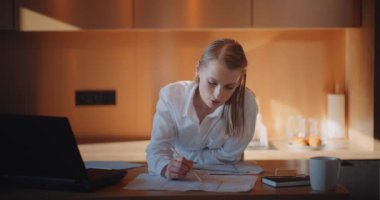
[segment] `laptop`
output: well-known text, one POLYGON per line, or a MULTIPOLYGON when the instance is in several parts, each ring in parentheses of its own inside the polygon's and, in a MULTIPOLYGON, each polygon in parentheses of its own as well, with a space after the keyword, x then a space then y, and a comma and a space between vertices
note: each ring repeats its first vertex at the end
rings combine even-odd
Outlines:
POLYGON ((124 170, 86 169, 78 148, 75 138, 67 117, 44 116, 28 115, 0 115, 0 184, 4 186, 18 186, 49 189, 84 191, 92 191, 120 181, 128 172, 124 170))

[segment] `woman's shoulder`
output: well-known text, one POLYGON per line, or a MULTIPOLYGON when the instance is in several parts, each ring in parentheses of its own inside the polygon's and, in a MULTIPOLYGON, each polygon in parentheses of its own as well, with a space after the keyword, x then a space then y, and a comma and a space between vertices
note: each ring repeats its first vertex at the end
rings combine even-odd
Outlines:
POLYGON ((256 96, 255 93, 248 88, 246 88, 245 93, 245 105, 249 108, 247 109, 251 109, 255 111, 253 112, 257 112, 258 108, 256 100, 256 96))
POLYGON ((196 83, 193 81, 178 81, 176 82, 170 83, 166 85, 161 89, 160 94, 161 97, 169 97, 169 98, 173 97, 177 98, 181 97, 185 97, 186 93, 187 95, 195 85, 196 83))
POLYGON ((255 101, 256 100, 256 96, 254 92, 248 88, 246 86, 245 93, 245 98, 249 100, 254 100, 255 101))

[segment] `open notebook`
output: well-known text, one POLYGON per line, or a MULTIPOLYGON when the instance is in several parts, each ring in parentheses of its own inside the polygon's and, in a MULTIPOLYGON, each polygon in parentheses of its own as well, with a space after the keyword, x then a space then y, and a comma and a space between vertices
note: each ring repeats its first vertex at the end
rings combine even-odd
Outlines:
POLYGON ((30 115, 0 115, 0 138, 0 156, 1 160, 0 171, 0 184, 4 186, 19 186, 39 188, 88 191, 100 188, 116 182, 123 178, 127 174, 127 170, 86 169, 82 159, 72 130, 67 117, 36 116, 30 115))

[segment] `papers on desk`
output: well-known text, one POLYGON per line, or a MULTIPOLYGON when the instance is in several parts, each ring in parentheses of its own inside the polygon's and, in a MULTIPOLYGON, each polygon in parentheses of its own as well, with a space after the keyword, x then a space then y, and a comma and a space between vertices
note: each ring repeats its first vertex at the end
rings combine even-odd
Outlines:
POLYGON ((235 175, 241 174, 239 175, 248 174, 259 174, 263 172, 265 170, 258 165, 251 163, 237 163, 235 164, 213 164, 199 165, 195 165, 194 169, 199 169, 206 170, 208 174, 214 174, 214 175, 218 174, 222 175, 223 174, 237 174, 235 175))
POLYGON ((218 192, 245 192, 250 191, 253 187, 257 179, 257 176, 247 175, 243 176, 227 175, 201 175, 202 179, 202 182, 200 182, 196 179, 193 176, 183 180, 171 180, 158 176, 153 176, 145 173, 139 175, 125 187, 125 189, 136 190, 158 190, 181 191, 187 191, 194 190, 218 192))
POLYGON ((169 180, 159 176, 154 176, 147 174, 140 174, 124 188, 126 189, 137 190, 159 190, 182 191, 198 190, 202 191, 223 192, 245 192, 249 191, 253 188, 258 176, 252 176, 263 172, 263 169, 258 165, 251 163, 245 163, 230 164, 218 164, 196 165, 194 168, 197 174, 202 178, 201 182, 197 180, 195 176, 193 176, 189 173, 187 178, 183 180, 169 180))
POLYGON ((85 161, 84 163, 86 168, 88 169, 92 168, 97 169, 115 169, 120 170, 134 168, 144 166, 143 164, 132 163, 121 161, 85 161))

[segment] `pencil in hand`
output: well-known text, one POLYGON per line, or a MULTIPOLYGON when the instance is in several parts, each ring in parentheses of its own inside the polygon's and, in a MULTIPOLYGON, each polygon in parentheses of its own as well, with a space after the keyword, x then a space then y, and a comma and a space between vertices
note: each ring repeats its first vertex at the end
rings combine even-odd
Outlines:
MULTIPOLYGON (((189 171, 196 177, 199 182, 202 182, 202 180, 200 176, 195 172, 192 170, 189 171)), ((177 152, 173 146, 172 145, 171 149, 177 156, 184 157, 182 156, 177 152)))

